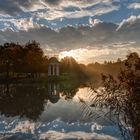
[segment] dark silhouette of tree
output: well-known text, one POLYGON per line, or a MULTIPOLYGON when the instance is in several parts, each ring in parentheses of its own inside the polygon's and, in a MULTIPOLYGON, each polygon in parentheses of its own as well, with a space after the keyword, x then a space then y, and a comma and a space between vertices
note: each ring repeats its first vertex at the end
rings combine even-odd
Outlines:
POLYGON ((73 57, 67 57, 69 56, 65 57, 61 60, 61 64, 62 72, 66 72, 71 73, 76 70, 77 66, 78 68, 78 63, 76 61, 73 57))
POLYGON ((43 62, 43 52, 39 45, 40 44, 35 41, 32 41, 30 44, 30 42, 25 45, 24 50, 25 55, 24 56, 24 62, 26 67, 25 71, 28 73, 32 73, 34 77, 36 75, 37 77, 37 73, 41 72, 43 69, 42 70, 43 62))
POLYGON ((95 91, 97 95, 92 100, 94 104, 94 106, 102 108, 109 108, 109 112, 104 116, 108 117, 118 125, 122 133, 122 134, 126 140, 131 139, 140 140, 140 113, 140 59, 137 53, 132 53, 128 55, 126 60, 125 61, 125 69, 121 70, 121 71, 117 79, 114 79, 113 76, 109 75, 109 76, 102 75, 103 84, 104 88, 101 92, 95 91), (114 118, 115 116, 115 119, 111 119, 114 118), (117 119, 116 120, 116 121, 113 120, 117 119))
POLYGON ((47 72, 47 68, 48 60, 40 46, 38 42, 34 41, 29 42, 24 45, 21 45, 17 43, 5 43, 5 44, 0 46, 0 68, 1 76, 3 72, 7 78, 11 77, 11 73, 13 73, 12 77, 15 77, 17 74, 17 76, 21 74, 32 75, 32 77, 39 76, 41 72, 42 73, 47 72))
POLYGON ((65 57, 62 59, 60 65, 61 63, 61 66, 60 70, 61 68, 61 73, 62 73, 66 74, 71 75, 76 78, 80 79, 87 78, 86 69, 85 65, 79 64, 78 63, 73 57, 67 57, 69 56, 65 57))

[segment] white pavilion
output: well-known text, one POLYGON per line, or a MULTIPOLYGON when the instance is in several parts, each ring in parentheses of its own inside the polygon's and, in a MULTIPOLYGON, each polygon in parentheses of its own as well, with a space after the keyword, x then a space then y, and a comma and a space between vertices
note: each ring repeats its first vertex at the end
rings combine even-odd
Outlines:
POLYGON ((60 64, 57 58, 56 57, 52 57, 49 59, 48 70, 48 76, 59 76, 60 74, 60 64))

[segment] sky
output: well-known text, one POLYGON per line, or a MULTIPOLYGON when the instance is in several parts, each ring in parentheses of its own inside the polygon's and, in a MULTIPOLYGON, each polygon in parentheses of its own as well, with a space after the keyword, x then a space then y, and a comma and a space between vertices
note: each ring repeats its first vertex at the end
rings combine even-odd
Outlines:
POLYGON ((124 59, 127 54, 134 51, 140 54, 140 0, 0 0, 0 44, 7 42, 14 42, 25 43, 31 40, 35 40, 39 42, 44 51, 47 56, 59 55, 59 58, 62 58, 66 56, 71 56, 75 58, 79 63, 85 63, 85 64, 94 62, 115 61, 119 58, 124 59))

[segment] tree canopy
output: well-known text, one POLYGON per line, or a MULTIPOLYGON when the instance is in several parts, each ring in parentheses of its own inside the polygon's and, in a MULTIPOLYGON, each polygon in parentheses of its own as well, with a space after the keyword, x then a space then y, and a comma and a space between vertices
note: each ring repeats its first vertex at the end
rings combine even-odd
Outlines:
POLYGON ((41 50, 40 44, 35 41, 31 41, 33 42, 29 42, 24 45, 21 45, 17 43, 5 43, 4 45, 0 46, 0 72, 3 73, 7 72, 7 76, 8 76, 10 72, 21 73, 31 73, 34 75, 38 73, 43 72, 47 70, 46 67, 48 60, 45 56, 42 49, 41 50))

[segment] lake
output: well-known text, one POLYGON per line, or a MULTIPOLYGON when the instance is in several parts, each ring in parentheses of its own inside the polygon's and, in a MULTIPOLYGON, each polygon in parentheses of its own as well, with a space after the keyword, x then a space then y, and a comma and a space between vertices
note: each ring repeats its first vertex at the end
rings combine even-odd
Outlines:
POLYGON ((85 140, 117 140, 121 139, 120 133, 118 128, 108 120, 104 118, 100 110, 94 108, 90 106, 90 102, 91 97, 90 95, 94 94, 90 87, 86 85, 78 84, 71 84, 55 83, 49 82, 51 83, 46 83, 40 84, 36 83, 14 84, 10 84, 0 85, 0 113, 1 111, 0 120, 0 139, 7 140, 38 140, 38 139, 42 140, 46 139, 51 140, 78 140, 76 139, 85 140), (79 100, 85 100, 82 102, 79 100))

